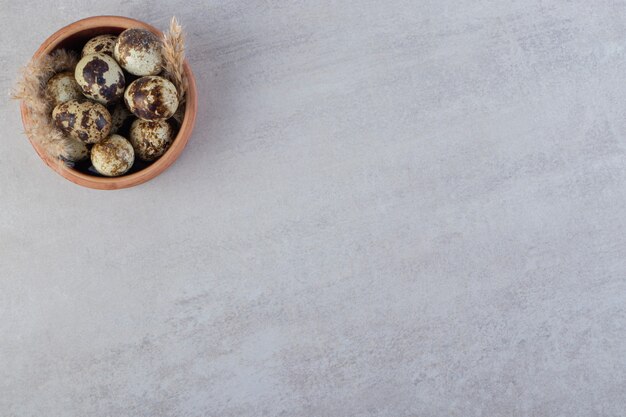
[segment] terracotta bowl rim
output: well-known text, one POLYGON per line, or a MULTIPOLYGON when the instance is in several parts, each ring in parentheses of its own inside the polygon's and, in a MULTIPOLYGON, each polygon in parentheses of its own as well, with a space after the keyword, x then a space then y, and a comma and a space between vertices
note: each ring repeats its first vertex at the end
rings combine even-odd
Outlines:
MULTIPOLYGON (((131 187, 141 184, 155 177, 165 170, 179 157, 186 145, 194 127, 197 110, 197 93, 194 75, 187 60, 185 60, 184 70, 189 82, 189 87, 186 96, 186 107, 184 117, 178 133, 171 146, 159 159, 140 171, 118 177, 99 177, 80 172, 71 168, 51 157, 35 142, 29 137, 29 141, 43 161, 52 169, 68 180, 82 186, 94 189, 110 190, 131 187)), ((74 22, 60 29, 47 38, 32 56, 35 58, 51 52, 64 40, 81 31, 106 27, 111 27, 123 29, 133 27, 143 27, 162 37, 162 32, 156 28, 144 22, 128 17, 103 15, 88 17, 74 22)), ((30 124, 29 112, 23 101, 20 106, 23 124, 25 128, 30 124)))

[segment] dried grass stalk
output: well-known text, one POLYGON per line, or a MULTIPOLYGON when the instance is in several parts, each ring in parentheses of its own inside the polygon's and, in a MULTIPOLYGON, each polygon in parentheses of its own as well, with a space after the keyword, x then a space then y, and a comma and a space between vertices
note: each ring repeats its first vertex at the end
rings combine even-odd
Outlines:
POLYGON ((11 95, 13 99, 22 100, 28 109, 30 116, 31 123, 25 132, 47 154, 61 163, 68 154, 72 139, 67 137, 55 127, 51 119, 52 106, 46 95, 46 83, 52 75, 62 71, 73 70, 78 60, 77 53, 60 49, 47 55, 32 59, 23 69, 11 95))
POLYGON ((181 27, 175 16, 171 20, 168 32, 163 35, 163 45, 162 52, 164 60, 163 68, 164 74, 175 86, 178 92, 180 106, 185 102, 186 94, 188 87, 188 81, 184 71, 185 49, 185 36, 181 27))

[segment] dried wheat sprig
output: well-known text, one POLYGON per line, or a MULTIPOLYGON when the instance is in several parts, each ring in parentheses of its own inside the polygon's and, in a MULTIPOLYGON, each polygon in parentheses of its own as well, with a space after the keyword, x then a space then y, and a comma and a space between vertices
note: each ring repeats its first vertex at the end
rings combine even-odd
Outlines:
POLYGON ((72 145, 71 140, 67 137, 53 125, 50 115, 52 109, 50 102, 46 97, 46 84, 49 78, 56 73, 74 68, 78 60, 76 53, 62 49, 52 52, 51 54, 32 59, 22 70, 11 95, 12 99, 22 100, 28 109, 31 123, 25 132, 31 139, 37 143, 42 150, 55 159, 61 161, 61 158, 69 153, 68 149, 72 145))
POLYGON ((163 45, 162 49, 164 74, 175 86, 178 92, 179 103, 182 105, 185 101, 186 95, 188 88, 188 82, 187 77, 184 71, 185 49, 185 36, 181 26, 175 16, 171 20, 168 32, 163 35, 163 45))

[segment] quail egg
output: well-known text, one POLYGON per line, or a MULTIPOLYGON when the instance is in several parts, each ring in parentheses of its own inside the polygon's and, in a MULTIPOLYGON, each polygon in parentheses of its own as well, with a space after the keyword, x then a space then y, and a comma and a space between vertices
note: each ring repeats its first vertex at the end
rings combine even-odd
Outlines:
POLYGON ((64 143, 61 153, 59 156, 61 160, 69 163, 73 163, 81 161, 89 157, 89 151, 85 143, 79 140, 75 139, 71 137, 66 137, 64 143))
POLYGON ((91 161, 96 171, 103 175, 112 177, 125 174, 132 166, 134 162, 134 151, 132 146, 127 139, 117 134, 113 134, 101 142, 93 146, 91 150, 91 161))
POLYGON ((54 107, 72 99, 76 99, 83 98, 82 90, 76 81, 72 72, 67 71, 65 72, 61 72, 56 74, 49 79, 46 85, 46 95, 54 107))
POLYGON ((126 30, 119 35, 114 47, 114 57, 125 70, 132 74, 141 76, 146 75, 156 75, 161 71, 163 60, 161 50, 162 45, 160 39, 153 33, 145 29, 133 28, 126 30))
POLYGON ((127 132, 133 120, 137 120, 136 119, 133 114, 128 110, 124 104, 120 102, 121 103, 117 103, 111 112, 112 122, 111 134, 116 133, 127 132))
POLYGON ((97 53, 105 54, 113 57, 113 52, 115 43, 117 39, 117 36, 111 35, 101 35, 93 38, 88 41, 84 46, 82 50, 82 56, 89 55, 97 53))
POLYGON ((137 156, 144 161, 152 161, 162 156, 172 143, 174 136, 174 130, 170 122, 164 120, 152 121, 148 121, 140 119, 136 119, 131 126, 129 138, 137 156))
POLYGON ((168 80, 164 78, 156 76, 145 76, 134 81, 129 85, 124 94, 124 100, 129 110, 136 116, 145 120, 161 120, 169 118, 176 112, 178 105, 177 91, 174 85, 168 80))
POLYGON ((112 103, 119 99, 124 94, 125 80, 123 72, 115 60, 111 57, 102 53, 94 53, 96 54, 85 55, 77 64, 75 70, 75 78, 82 90, 84 95, 100 103, 107 105, 112 103))
POLYGON ((55 125, 62 131, 75 139, 79 139, 85 143, 90 144, 99 142, 109 134, 111 127, 111 117, 107 109, 101 104, 92 102, 86 99, 74 99, 58 105, 54 109, 52 115, 55 125))

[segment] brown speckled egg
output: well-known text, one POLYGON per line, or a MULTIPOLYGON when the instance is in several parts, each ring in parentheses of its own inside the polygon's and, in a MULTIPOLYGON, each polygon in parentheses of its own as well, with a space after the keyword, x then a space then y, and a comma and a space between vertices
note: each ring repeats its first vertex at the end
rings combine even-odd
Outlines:
POLYGON ((129 138, 137 156, 144 161, 152 161, 162 156, 172 143, 174 136, 174 130, 170 122, 161 120, 157 121, 149 121, 138 119, 133 122, 130 131, 129 138))
POLYGON ((156 35, 145 29, 132 28, 126 30, 120 34, 115 44, 114 51, 114 57, 125 70, 132 74, 141 76, 148 75, 155 75, 161 72, 163 59, 161 52, 162 43, 156 35))
POLYGON ((100 142, 109 134, 111 127, 111 117, 107 109, 99 103, 95 103, 85 99, 74 99, 56 106, 53 111, 52 115, 55 125, 61 130, 73 138, 78 139, 88 144, 100 142))
POLYGON ((66 137, 64 143, 60 156, 60 159, 64 161, 69 163, 73 163, 81 161, 89 157, 89 151, 86 145, 82 141, 75 139, 71 137, 66 137))
POLYGON ((100 53, 86 55, 79 61, 75 69, 75 78, 84 93, 87 97, 106 105, 110 104, 121 98, 124 92, 125 82, 125 78, 122 70, 114 59, 107 55, 100 53))
POLYGON ((88 41, 83 47, 81 56, 89 55, 97 53, 105 54, 113 57, 113 52, 117 37, 113 35, 101 35, 93 38, 88 41))
POLYGON ((111 134, 116 133, 123 132, 127 132, 133 120, 136 120, 135 116, 126 108, 125 104, 120 102, 121 103, 116 104, 111 112, 112 122, 111 134))
POLYGON ((76 81, 72 72, 67 71, 65 72, 57 73, 48 80, 46 87, 46 95, 54 107, 57 105, 73 99, 83 98, 82 90, 76 81))
POLYGON ((126 90, 124 94, 124 100, 129 110, 136 116, 145 120, 161 120, 169 118, 176 112, 178 105, 177 91, 174 85, 168 80, 164 78, 156 76, 146 76, 133 81, 126 90))
POLYGON ((132 146, 128 140, 118 134, 113 134, 101 142, 93 146, 91 150, 91 161, 94 167, 100 174, 111 177, 125 174, 132 166, 134 162, 134 151, 132 146))

